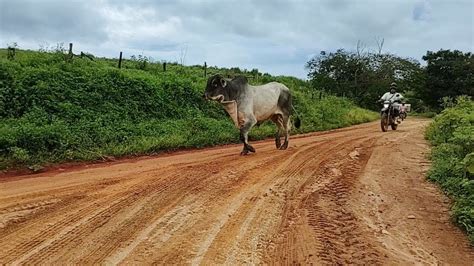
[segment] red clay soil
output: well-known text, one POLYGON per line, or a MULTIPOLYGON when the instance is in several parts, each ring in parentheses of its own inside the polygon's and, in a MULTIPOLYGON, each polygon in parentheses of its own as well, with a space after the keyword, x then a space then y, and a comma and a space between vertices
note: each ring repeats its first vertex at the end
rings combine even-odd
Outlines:
POLYGON ((437 264, 470 265, 474 259, 474 252, 465 235, 450 222, 449 201, 436 186, 426 181, 424 175, 429 166, 426 156, 429 148, 423 138, 423 130, 430 120, 408 119, 397 130, 382 133, 377 122, 324 133, 301 136, 291 139, 289 150, 277 151, 272 140, 255 143, 256 153, 248 156, 238 156, 242 146, 235 145, 192 151, 183 151, 168 155, 58 170, 38 174, 3 178, 0 183, 0 264, 136 264, 140 263, 183 264, 356 264, 437 264))

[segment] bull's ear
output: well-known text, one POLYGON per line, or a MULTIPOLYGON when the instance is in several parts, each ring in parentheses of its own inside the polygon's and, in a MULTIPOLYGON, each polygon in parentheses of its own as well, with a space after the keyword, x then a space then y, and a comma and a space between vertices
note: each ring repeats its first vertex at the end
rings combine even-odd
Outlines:
POLYGON ((227 83, 225 79, 221 78, 223 79, 220 80, 221 82, 222 87, 226 87, 227 83))

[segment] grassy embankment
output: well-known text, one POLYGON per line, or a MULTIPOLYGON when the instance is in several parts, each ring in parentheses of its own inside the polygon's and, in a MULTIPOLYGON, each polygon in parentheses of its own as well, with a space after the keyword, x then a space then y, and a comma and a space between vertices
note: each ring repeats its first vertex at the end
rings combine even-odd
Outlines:
POLYGON ((435 118, 426 131, 426 137, 433 146, 431 153, 432 167, 428 174, 429 179, 439 184, 444 191, 454 200, 452 211, 455 222, 468 233, 470 241, 474 244, 474 102, 466 97, 459 97, 455 106, 444 110, 435 118))
MULTIPOLYGON (((93 160, 129 155, 152 154, 160 151, 238 142, 238 132, 219 104, 205 101, 202 97, 206 82, 201 66, 184 66, 169 63, 164 73, 161 63, 151 63, 144 60, 125 60, 122 69, 117 69, 117 59, 96 58, 92 61, 86 58, 75 57, 69 62, 63 52, 41 52, 18 50, 13 60, 8 60, 6 49, 0 49, 0 169, 30 166, 36 168, 47 163, 93 160)), ((319 92, 310 89, 304 81, 290 77, 275 77, 259 73, 257 78, 251 80, 252 84, 279 81, 288 86, 294 94, 294 104, 302 119, 302 128, 292 133, 301 133, 343 127, 376 119, 378 114, 357 107, 348 100, 326 95, 320 99, 319 92)), ((252 140, 274 136, 275 127, 268 122, 250 132, 252 140)), ((228 75, 239 73, 238 69, 221 69, 210 67, 207 74, 220 73, 228 75)), ((241 71, 247 75, 251 72, 241 71)))

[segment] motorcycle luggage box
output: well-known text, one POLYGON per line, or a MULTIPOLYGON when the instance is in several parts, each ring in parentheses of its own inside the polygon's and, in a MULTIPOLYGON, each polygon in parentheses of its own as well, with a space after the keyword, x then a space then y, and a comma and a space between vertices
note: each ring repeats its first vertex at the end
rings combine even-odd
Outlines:
POLYGON ((405 108, 406 112, 410 112, 411 110, 411 104, 405 104, 405 108))

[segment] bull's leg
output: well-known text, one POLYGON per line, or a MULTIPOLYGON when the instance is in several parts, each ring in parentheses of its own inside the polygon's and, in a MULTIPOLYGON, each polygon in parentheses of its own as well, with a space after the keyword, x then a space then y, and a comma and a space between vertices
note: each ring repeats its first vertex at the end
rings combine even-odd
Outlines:
POLYGON ((280 115, 275 115, 273 116, 272 117, 272 121, 276 124, 277 128, 275 135, 275 141, 276 147, 278 150, 281 146, 280 132, 282 131, 283 127, 283 117, 280 115))
POLYGON ((289 115, 284 115, 283 120, 283 130, 285 135, 285 139, 284 142, 279 149, 282 150, 284 150, 288 148, 289 136, 289 132, 291 128, 291 123, 289 117, 289 115))
POLYGON ((240 129, 240 139, 243 143, 244 146, 242 151, 241 154, 241 155, 245 155, 249 153, 250 152, 255 152, 255 150, 248 142, 248 134, 251 128, 255 125, 257 121, 256 120, 254 116, 247 118, 244 124, 240 129))
POLYGON ((280 134, 280 130, 281 129, 277 128, 275 136, 275 144, 277 149, 279 149, 281 146, 280 134))

